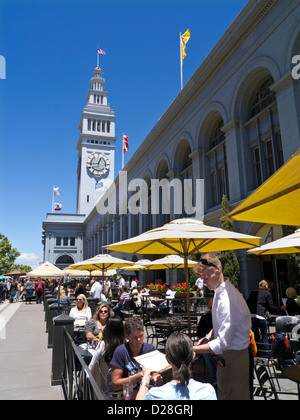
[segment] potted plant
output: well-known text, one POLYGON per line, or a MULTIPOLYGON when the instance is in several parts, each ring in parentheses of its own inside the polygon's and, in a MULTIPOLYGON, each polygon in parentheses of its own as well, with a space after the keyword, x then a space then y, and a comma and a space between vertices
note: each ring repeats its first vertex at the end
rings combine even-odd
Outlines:
MULTIPOLYGON (((172 291, 176 292, 175 294, 175 298, 186 298, 188 293, 187 286, 186 282, 182 283, 177 283, 177 285, 175 285, 171 286, 172 291)), ((190 286, 189 291, 190 296, 193 296, 193 294, 190 286)))
POLYGON ((165 292, 165 285, 157 284, 150 283, 149 286, 150 291, 150 295, 157 295, 161 294, 165 292))

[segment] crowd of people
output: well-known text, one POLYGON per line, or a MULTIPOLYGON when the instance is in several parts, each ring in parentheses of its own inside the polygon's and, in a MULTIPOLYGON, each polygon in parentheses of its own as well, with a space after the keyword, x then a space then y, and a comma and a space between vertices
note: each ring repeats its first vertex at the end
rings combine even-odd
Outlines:
MULTIPOLYGON (((144 340, 143 311, 139 311, 143 304, 142 297, 149 295, 149 289, 140 287, 136 278, 127 283, 121 275, 118 279, 106 279, 102 282, 95 279, 85 285, 79 282, 72 291, 75 301, 75 306, 71 308, 69 314, 74 320, 74 341, 78 347, 93 349, 89 359, 89 367, 102 392, 108 392, 108 372, 111 371, 110 377, 114 392, 122 392, 124 386, 130 386, 135 399, 171 399, 248 400, 252 398, 253 374, 253 357, 256 353, 256 341, 267 343, 267 313, 278 315, 282 313, 294 315, 300 313, 300 309, 296 302, 296 291, 290 287, 286 289, 287 300, 285 305, 276 306, 273 301, 270 285, 266 280, 260 281, 257 290, 252 291, 247 301, 223 274, 221 262, 214 254, 205 254, 193 269, 199 281, 197 287, 202 290, 206 288, 214 294, 209 301, 207 314, 201 316, 197 331, 199 341, 194 345, 189 337, 181 332, 174 332, 167 339, 165 349, 166 359, 171 368, 172 379, 163 384, 162 374, 143 368, 134 358, 154 351, 155 347, 144 340), (210 375, 210 383, 202 383, 192 378, 192 366, 198 354, 203 356, 210 375), (128 301, 132 304, 136 316, 131 316, 124 322, 123 312, 128 306, 128 301), (87 297, 93 297, 98 304, 97 309, 93 315, 88 304, 87 297)), ((0 302, 7 298, 11 302, 20 300, 22 296, 29 303, 35 291, 35 301, 40 304, 42 295, 47 283, 41 279, 27 279, 23 281, 7 281, 0 284, 0 302)), ((68 306, 72 304, 70 290, 60 285, 56 290, 62 304, 68 306)), ((162 307, 162 316, 167 315, 162 307)), ((172 305, 167 308, 172 312, 172 305)))
MULTIPOLYGON (((181 333, 173 333, 168 339, 166 345, 166 357, 172 368, 172 380, 163 385, 161 375, 143 368, 136 362, 135 357, 153 351, 153 345, 144 341, 144 327, 141 316, 130 317, 124 324, 121 313, 125 301, 139 292, 137 287, 129 290, 121 283, 119 293, 119 304, 112 307, 107 303, 102 303, 93 318, 86 313, 85 339, 92 339, 98 344, 89 367, 102 390, 106 391, 107 382, 106 377, 108 369, 112 368, 111 379, 114 390, 121 391, 125 384, 131 385, 135 399, 213 399, 236 400, 252 399, 253 379, 253 358, 257 352, 255 340, 261 340, 261 331, 257 332, 257 326, 261 324, 259 317, 266 317, 266 311, 276 314, 286 311, 288 306, 293 307, 292 302, 280 307, 274 306, 269 285, 264 281, 260 283, 258 291, 253 291, 247 301, 223 274, 221 262, 215 255, 206 254, 194 268, 195 274, 204 281, 201 285, 213 292, 214 296, 209 302, 209 312, 201 317, 198 327, 199 340, 194 347, 189 337, 181 333), (191 368, 197 354, 203 355, 210 374, 210 384, 204 384, 192 379, 191 368), (259 310, 261 305, 265 305, 264 311, 259 310)), ((288 296, 292 290, 287 290, 288 296)))
POLYGON ((11 303, 19 302, 20 301, 24 301, 30 305, 34 297, 37 304, 42 304, 42 296, 44 291, 48 284, 47 280, 41 279, 40 278, 34 279, 29 277, 20 279, 16 278, 11 278, 0 281, 0 304, 7 300, 11 303))

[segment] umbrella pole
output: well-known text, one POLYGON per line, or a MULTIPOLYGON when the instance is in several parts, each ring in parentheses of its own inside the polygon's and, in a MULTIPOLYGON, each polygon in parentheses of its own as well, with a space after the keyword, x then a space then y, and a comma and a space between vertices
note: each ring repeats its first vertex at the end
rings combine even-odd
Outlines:
POLYGON ((279 306, 283 305, 282 304, 281 301, 280 292, 280 288, 278 276, 277 265, 276 257, 273 254, 271 257, 273 269, 274 277, 274 293, 276 301, 276 305, 279 306))
POLYGON ((187 291, 187 309, 188 327, 188 334, 190 338, 191 336, 191 330, 190 305, 190 299, 189 284, 188 265, 188 258, 187 254, 184 254, 184 263, 186 279, 187 291))

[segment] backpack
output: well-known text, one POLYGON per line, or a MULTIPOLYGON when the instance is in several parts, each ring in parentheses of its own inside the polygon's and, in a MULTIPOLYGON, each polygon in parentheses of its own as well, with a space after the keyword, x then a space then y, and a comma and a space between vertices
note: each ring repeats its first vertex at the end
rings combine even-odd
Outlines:
POLYGON ((293 355, 287 335, 283 335, 283 334, 278 333, 274 335, 271 336, 274 340, 272 344, 272 356, 277 359, 278 367, 283 370, 288 367, 294 365, 295 363, 293 360, 293 355))

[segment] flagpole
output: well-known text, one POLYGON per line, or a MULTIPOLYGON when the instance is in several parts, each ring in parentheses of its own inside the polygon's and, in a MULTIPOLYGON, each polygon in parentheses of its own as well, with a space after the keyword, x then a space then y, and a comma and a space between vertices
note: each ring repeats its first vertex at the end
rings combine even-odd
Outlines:
POLYGON ((97 49, 97 67, 99 67, 99 51, 98 53, 99 46, 97 49))
POLYGON ((180 34, 180 66, 181 82, 181 91, 183 88, 183 76, 182 61, 183 61, 182 56, 182 44, 181 31, 180 34))
POLYGON ((55 185, 53 185, 53 189, 52 202, 52 214, 54 211, 54 193, 55 185))

